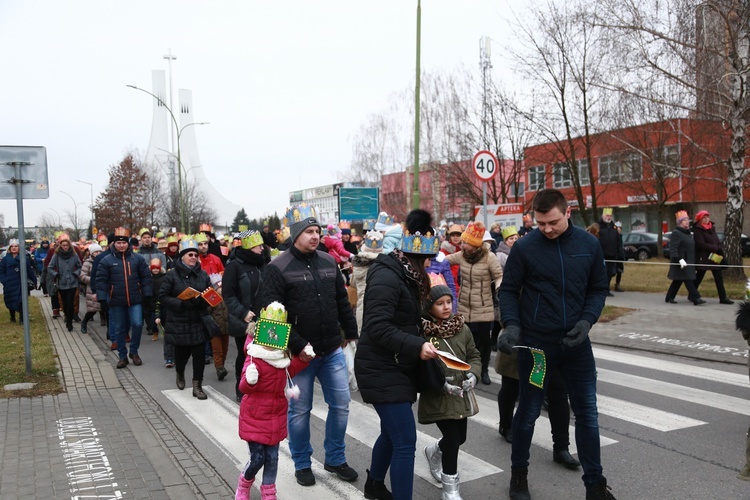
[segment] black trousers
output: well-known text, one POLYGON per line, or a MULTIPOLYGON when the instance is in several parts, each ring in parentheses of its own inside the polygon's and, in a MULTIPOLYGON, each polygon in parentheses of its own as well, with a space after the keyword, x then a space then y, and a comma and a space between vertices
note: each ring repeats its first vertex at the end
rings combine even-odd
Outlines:
POLYGON ((439 420, 436 423, 443 436, 439 443, 439 447, 442 452, 442 463, 443 473, 454 476, 457 472, 457 459, 460 446, 466 441, 467 429, 467 418, 462 419, 439 420))
POLYGON ((204 357, 204 344, 202 341, 200 344, 190 345, 174 345, 175 357, 175 368, 178 373, 184 373, 188 361, 192 354, 193 373, 192 380, 197 381, 202 381, 203 377, 205 364, 204 357))
MULTIPOLYGON (((711 270, 716 286, 720 300, 723 300, 727 298, 726 290, 724 286, 722 269, 719 268, 711 269, 711 270)), ((696 270, 696 279, 694 283, 696 289, 699 287, 706 274, 707 270, 696 270)))
POLYGON ((74 301, 78 299, 78 288, 73 288, 71 289, 59 290, 59 293, 62 300, 62 308, 65 318, 66 326, 72 327, 73 318, 75 314, 74 301))
POLYGON ((469 322, 471 323, 466 323, 471 330, 475 344, 480 353, 482 367, 482 371, 485 372, 488 368, 491 352, 491 329, 494 322, 469 322))
POLYGON ((673 280, 667 292, 666 298, 673 300, 676 296, 682 284, 684 283, 686 288, 688 291, 688 300, 694 302, 701 298, 694 281, 692 280, 673 280))
POLYGON ((235 362, 235 370, 236 382, 235 389, 237 397, 242 397, 243 393, 239 389, 239 384, 246 356, 244 345, 247 337, 244 335, 242 336, 234 337, 235 342, 237 349, 237 354, 235 362))
MULTIPOLYGON (((569 446, 569 432, 570 410, 567 391, 563 379, 556 367, 548 367, 546 379, 546 393, 548 404, 548 414, 550 422, 554 450, 567 450, 569 446)), ((519 380, 503 375, 501 388, 498 394, 498 403, 500 418, 500 426, 504 429, 510 429, 515 405, 519 395, 519 380)))

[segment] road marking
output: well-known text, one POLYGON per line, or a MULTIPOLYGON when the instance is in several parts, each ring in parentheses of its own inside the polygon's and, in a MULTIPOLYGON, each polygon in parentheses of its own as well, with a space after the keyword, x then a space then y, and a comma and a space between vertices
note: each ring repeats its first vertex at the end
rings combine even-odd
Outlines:
POLYGON ((598 381, 613 384, 692 403, 740 414, 750 416, 750 406, 745 399, 720 394, 713 392, 661 381, 649 378, 632 375, 605 369, 597 368, 598 381))
MULTIPOLYGON (((203 386, 204 391, 210 397, 206 400, 200 401, 192 397, 191 391, 172 389, 161 392, 176 406, 208 437, 228 456, 236 460, 238 475, 248 458, 246 443, 238 436, 239 407, 235 402, 209 386, 203 386)), ((325 471, 322 464, 312 458, 312 468, 316 478, 316 485, 312 487, 304 487, 298 484, 294 476, 294 466, 291 458, 287 441, 280 443, 277 480, 278 499, 300 499, 312 495, 327 499, 348 499, 361 497, 362 493, 355 485, 337 479, 334 474, 325 471)), ((359 480, 359 485, 363 486, 364 482, 359 480)))
POLYGON ((599 413, 664 432, 682 429, 706 424, 706 422, 698 420, 650 407, 598 394, 597 397, 597 406, 599 413))
MULTIPOLYGON (((350 424, 347 428, 347 434, 366 445, 372 447, 380 434, 379 416, 372 406, 352 400, 349 406, 349 420, 350 424), (359 425, 350 425, 356 421, 359 425)), ((462 481, 467 482, 503 471, 499 468, 464 451, 459 451, 458 463, 462 481)), ((429 482, 435 484, 422 450, 437 439, 418 429, 417 434, 415 469, 415 474, 429 482)), ((327 406, 324 401, 322 390, 319 384, 315 384, 314 408, 311 413, 325 422, 327 415, 327 406)))
POLYGON ((716 382, 728 384, 746 388, 750 386, 750 380, 746 374, 739 374, 682 363, 657 359, 645 356, 624 353, 616 351, 598 348, 593 349, 595 358, 649 369, 716 382))

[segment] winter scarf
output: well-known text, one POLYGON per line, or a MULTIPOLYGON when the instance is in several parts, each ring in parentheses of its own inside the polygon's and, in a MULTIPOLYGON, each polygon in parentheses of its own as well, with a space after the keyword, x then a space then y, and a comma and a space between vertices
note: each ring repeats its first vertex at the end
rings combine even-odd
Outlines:
POLYGON ((465 251, 463 253, 463 257, 465 261, 471 265, 473 265, 481 261, 486 255, 488 251, 484 246, 480 246, 475 252, 469 253, 465 251))
POLYGON ((435 337, 442 338, 448 338, 452 337, 460 332, 464 324, 464 317, 460 314, 456 314, 445 320, 439 320, 433 321, 432 319, 422 318, 423 333, 425 338, 435 337))

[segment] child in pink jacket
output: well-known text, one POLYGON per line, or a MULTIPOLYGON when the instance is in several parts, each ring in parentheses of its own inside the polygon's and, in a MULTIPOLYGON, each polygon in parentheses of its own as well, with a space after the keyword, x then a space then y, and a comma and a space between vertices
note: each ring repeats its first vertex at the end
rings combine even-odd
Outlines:
MULTIPOLYGON (((263 467, 263 478, 260 489, 263 500, 275 500, 279 443, 287 437, 287 420, 288 398, 298 397, 299 391, 298 386, 291 386, 291 378, 307 367, 308 363, 302 361, 297 357, 290 357, 289 351, 253 344, 253 337, 248 335, 245 347, 247 355, 240 380, 239 389, 245 395, 241 402, 239 416, 239 435, 248 445, 249 459, 239 477, 235 500, 248 500, 251 487, 259 470, 263 467)), ((309 343, 305 348, 305 353, 314 357, 312 347, 309 343)))

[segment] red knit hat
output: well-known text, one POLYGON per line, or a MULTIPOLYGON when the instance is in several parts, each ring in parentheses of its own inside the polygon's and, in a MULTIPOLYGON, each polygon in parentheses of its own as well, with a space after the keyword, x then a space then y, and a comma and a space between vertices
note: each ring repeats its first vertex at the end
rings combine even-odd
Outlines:
POLYGON ((697 213, 695 217, 695 222, 700 222, 701 220, 704 216, 708 216, 710 215, 708 211, 704 210, 702 210, 697 213))

